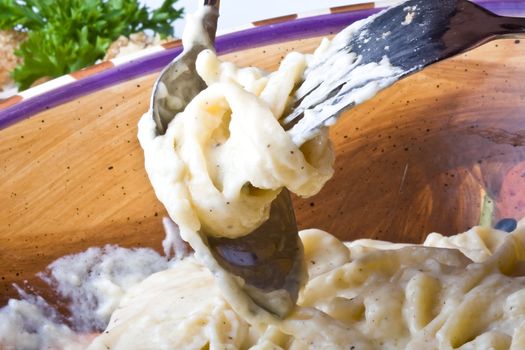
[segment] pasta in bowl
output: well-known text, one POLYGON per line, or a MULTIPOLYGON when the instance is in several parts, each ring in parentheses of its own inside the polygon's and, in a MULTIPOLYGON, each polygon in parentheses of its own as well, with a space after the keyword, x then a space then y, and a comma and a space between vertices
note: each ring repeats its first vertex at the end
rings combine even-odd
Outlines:
MULTIPOLYGON (((512 113, 502 113, 503 119, 489 122, 499 126, 469 128, 468 115, 457 113, 460 123, 449 117, 440 127, 436 126, 442 115, 450 113, 450 109, 439 110, 435 118, 416 118, 421 110, 428 111, 430 98, 418 108, 402 107, 408 112, 392 122, 386 107, 398 112, 403 100, 396 106, 389 94, 403 94, 417 82, 418 89, 425 86, 426 77, 419 74, 394 91, 380 95, 376 103, 363 106, 332 131, 336 154, 346 142, 351 146, 342 157, 358 180, 356 184, 378 181, 369 189, 368 197, 360 195, 352 182, 337 180, 338 173, 347 174, 336 162, 336 189, 347 183, 343 197, 356 197, 347 208, 330 202, 323 207, 316 198, 296 202, 303 217, 302 226, 332 226, 339 240, 320 230, 308 230, 301 233, 309 268, 309 279, 301 295, 298 310, 285 320, 259 320, 254 316, 235 309, 235 303, 225 298, 212 275, 193 257, 168 262, 162 256, 149 278, 119 278, 110 276, 108 281, 93 283, 118 296, 116 303, 103 303, 98 298, 96 305, 112 305, 112 319, 106 311, 99 314, 109 326, 98 338, 73 335, 73 340, 92 347, 176 347, 200 349, 204 347, 273 348, 405 348, 421 348, 425 343, 437 348, 478 348, 484 344, 502 348, 521 347, 520 331, 522 322, 521 299, 522 224, 511 234, 485 228, 477 228, 449 239, 433 234, 423 246, 401 246, 379 241, 357 241, 346 244, 342 242, 352 236, 369 237, 380 234, 385 223, 392 222, 397 235, 405 234, 406 229, 427 232, 425 225, 409 225, 398 212, 404 209, 410 214, 416 209, 425 219, 441 213, 434 183, 446 183, 446 187, 467 189, 465 206, 448 209, 469 213, 478 220, 482 213, 490 218, 511 212, 518 218, 520 205, 505 209, 498 200, 491 208, 490 201, 498 196, 505 199, 506 188, 518 188, 509 185, 507 179, 498 183, 480 171, 494 170, 483 163, 503 162, 506 170, 519 171, 522 150, 519 137, 501 126, 515 119, 512 113), (434 146, 447 146, 459 135, 464 135, 462 152, 446 152, 434 146), (497 144, 488 153, 468 141, 476 138, 497 144), (331 218, 339 215, 351 218, 360 213, 364 217, 348 226, 331 218), (382 123, 372 123, 374 117, 358 119, 374 108, 381 109, 382 123), (431 135, 414 142, 412 130, 431 135), (400 200, 411 196, 418 199, 405 207, 400 200), (312 216, 321 220, 320 225, 307 225, 312 216), (331 209, 320 215, 310 215, 322 207, 331 209), (381 131, 375 141, 368 146, 372 133, 381 131), (377 194, 385 196, 384 204, 378 206, 377 194), (500 153, 506 147, 513 147, 504 158, 500 153), (399 201, 397 206, 385 204, 393 198, 399 201), (438 135, 448 142, 435 143, 438 135), (397 190, 385 190, 392 182, 397 190), (427 184, 422 190, 417 187, 424 180, 427 184), (416 204, 427 203, 430 196, 432 206, 416 204), (180 298, 164 297, 163 292, 180 298), (391 166, 390 172, 377 172, 391 166), (409 145, 397 143, 405 138, 409 145), (456 174, 462 181, 455 185, 456 174), (401 125, 404 133, 395 131, 401 125), (181 332, 171 332, 175 326, 181 332), (171 333, 158 337, 169 329, 171 333)), ((429 70, 430 80, 437 90, 449 84, 444 77, 431 77, 437 70, 429 70)), ((484 50, 493 49, 484 47, 475 53, 472 65, 481 64, 484 50)), ((447 100, 447 107, 458 108, 471 101, 467 95, 464 102, 447 100)), ((504 41, 497 44, 512 52, 515 42, 504 41)), ((246 92, 261 98, 246 86, 233 92, 238 95, 246 92)), ((450 225, 456 217, 441 216, 440 221, 450 225)), ((233 187, 238 194, 247 178, 243 178, 233 187)), ((453 191, 443 190, 443 195, 458 200, 453 191)), ((212 97, 232 92, 211 90, 212 97)), ((176 234, 169 233, 167 243, 177 241, 176 234)), ((204 165, 208 166, 221 157, 219 153, 204 165)), ((274 194, 268 190, 261 198, 267 200, 274 194)), ((226 187, 215 179, 214 188, 226 187)), ((218 113, 224 116, 230 108, 223 108, 218 113)), ((439 102, 440 94, 432 94, 434 101, 439 102)), ((320 142, 320 150, 326 150, 327 144, 320 142)), ((329 182, 324 191, 334 191, 329 182)), ((218 198, 224 205, 230 197, 218 198)), ((177 147, 172 138, 166 144, 177 147)), ((124 261, 138 257, 124 255, 124 261)), ((215 62, 214 56, 208 56, 209 63, 215 62)), ((401 241, 389 234, 389 240, 401 241)), ((201 212, 211 209, 202 206, 201 212)), ((225 135, 214 135, 218 140, 225 135)))

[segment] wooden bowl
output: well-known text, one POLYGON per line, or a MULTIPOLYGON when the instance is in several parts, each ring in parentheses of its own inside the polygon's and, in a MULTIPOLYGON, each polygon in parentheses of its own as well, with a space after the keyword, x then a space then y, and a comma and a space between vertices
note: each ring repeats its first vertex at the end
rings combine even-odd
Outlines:
MULTIPOLYGON (((451 234, 463 231, 480 222, 482 208, 493 222, 504 217, 522 218, 525 213, 525 42, 512 39, 494 41, 468 53, 435 65, 396 84, 368 102, 348 112, 330 131, 337 156, 335 176, 317 196, 306 199, 293 199, 300 228, 316 227, 329 231, 341 239, 374 238, 394 241, 419 242, 431 231, 451 234)), ((57 257, 110 243, 127 247, 140 246, 159 248, 164 235, 161 220, 167 214, 154 195, 143 166, 143 154, 136 137, 138 119, 148 108, 152 84, 159 71, 180 49, 178 42, 127 61, 105 63, 52 82, 45 92, 31 90, 4 103, 0 115, 0 125, 10 125, 0 131, 0 305, 17 294, 11 284, 36 281, 34 275, 57 257)), ((377 11, 369 3, 359 8, 334 9, 332 14, 263 24, 255 28, 222 36, 217 41, 222 58, 243 66, 252 65, 274 71, 283 56, 291 50, 311 52, 325 35, 329 35, 353 21, 377 11)))

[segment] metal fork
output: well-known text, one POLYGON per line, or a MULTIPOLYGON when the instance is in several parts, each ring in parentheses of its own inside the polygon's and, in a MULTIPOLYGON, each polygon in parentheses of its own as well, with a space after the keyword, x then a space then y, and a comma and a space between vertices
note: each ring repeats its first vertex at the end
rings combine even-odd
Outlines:
POLYGON ((317 134, 320 129, 334 124, 342 111, 349 109, 364 101, 356 98, 356 91, 375 85, 380 90, 388 87, 404 77, 421 70, 429 65, 469 50, 493 39, 525 33, 525 18, 518 18, 498 16, 472 2, 465 0, 409 0, 371 17, 349 38, 332 45, 326 54, 322 56, 305 74, 305 80, 296 93, 298 103, 290 114, 283 119, 283 124, 296 144, 300 145, 317 134), (368 79, 354 79, 357 71, 371 65, 380 63, 386 57, 395 69, 385 74, 370 75, 368 79), (321 74, 339 63, 332 58, 336 55, 352 62, 343 69, 332 69, 330 74, 321 74))

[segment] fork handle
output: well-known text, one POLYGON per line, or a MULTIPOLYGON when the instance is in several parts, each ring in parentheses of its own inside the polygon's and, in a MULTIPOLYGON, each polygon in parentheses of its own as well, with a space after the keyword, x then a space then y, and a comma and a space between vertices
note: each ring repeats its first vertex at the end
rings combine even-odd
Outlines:
POLYGON ((525 18, 516 17, 512 17, 496 16, 494 19, 495 31, 497 35, 502 36, 512 36, 515 34, 525 34, 525 18))
POLYGON ((478 30, 483 37, 474 45, 470 49, 495 39, 504 38, 518 38, 525 34, 525 18, 517 17, 509 17, 496 15, 492 14, 482 26, 478 30))
POLYGON ((442 40, 445 49, 440 53, 440 59, 449 57, 461 52, 467 51, 494 39, 505 37, 515 37, 516 35, 525 33, 525 18, 500 16, 473 2, 458 0, 456 4, 455 10, 449 20, 449 30, 444 33, 442 40))

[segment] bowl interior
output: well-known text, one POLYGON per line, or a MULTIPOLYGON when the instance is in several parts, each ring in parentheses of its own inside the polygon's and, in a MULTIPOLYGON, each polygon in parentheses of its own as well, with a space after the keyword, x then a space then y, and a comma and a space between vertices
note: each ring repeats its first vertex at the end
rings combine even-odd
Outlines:
MULTIPOLYGON (((335 176, 317 196, 307 199, 293 198, 300 228, 317 227, 327 230, 342 239, 370 238, 419 243, 431 230, 452 235, 479 223, 482 211, 486 222, 505 217, 525 217, 525 66, 523 59, 525 44, 513 38, 491 42, 471 52, 435 65, 401 81, 364 104, 347 112, 330 131, 337 155, 335 176)), ((147 110, 155 73, 111 86, 42 112, 0 131, 0 189, 0 306, 7 298, 17 295, 11 283, 35 282, 34 274, 58 257, 109 243, 124 246, 145 246, 159 249, 164 235, 161 222, 165 210, 155 197, 144 170, 142 152, 136 138, 137 119, 147 110)), ((292 50, 311 52, 320 42, 320 36, 232 52, 222 57, 241 65, 253 65, 273 71, 285 53, 292 50)))

